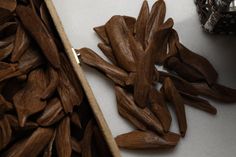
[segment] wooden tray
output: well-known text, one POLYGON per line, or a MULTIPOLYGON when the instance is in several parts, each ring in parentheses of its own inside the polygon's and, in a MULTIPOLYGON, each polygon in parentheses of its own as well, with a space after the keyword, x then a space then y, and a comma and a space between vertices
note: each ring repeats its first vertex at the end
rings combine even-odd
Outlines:
POLYGON ((99 106, 98 105, 90 86, 89 86, 88 82, 78 61, 78 59, 73 50, 70 41, 69 41, 65 32, 62 24, 56 10, 52 1, 53 0, 45 0, 45 2, 50 13, 57 30, 65 49, 65 51, 73 67, 76 74, 82 85, 88 99, 90 106, 91 107, 94 114, 96 120, 101 130, 113 156, 114 157, 121 157, 119 149, 116 144, 114 139, 108 126, 103 115, 99 106))

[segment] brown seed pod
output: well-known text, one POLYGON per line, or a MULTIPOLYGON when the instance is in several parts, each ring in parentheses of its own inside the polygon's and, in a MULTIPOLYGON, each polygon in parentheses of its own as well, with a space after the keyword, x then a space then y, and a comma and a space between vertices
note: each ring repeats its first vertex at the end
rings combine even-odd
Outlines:
POLYGON ((71 156, 72 150, 71 140, 70 129, 70 119, 69 117, 65 117, 60 123, 57 129, 56 137, 55 138, 56 148, 58 157, 67 157, 71 156))
POLYGON ((13 62, 17 62, 25 52, 28 48, 30 43, 30 40, 27 34, 24 29, 21 25, 20 23, 17 28, 16 36, 14 44, 14 48, 11 56, 11 61, 13 62))
POLYGON ((113 64, 117 64, 116 61, 116 60, 113 54, 113 51, 110 46, 107 45, 103 43, 99 43, 98 46, 103 53, 113 64))
POLYGON ((42 126, 47 127, 45 126, 50 126, 54 124, 60 120, 65 116, 61 102, 58 98, 53 98, 55 99, 50 100, 46 107, 45 108, 41 116, 37 119, 37 123, 42 126))
POLYGON ((25 139, 22 140, 16 143, 8 150, 3 154, 4 156, 9 157, 15 156, 19 157, 28 156, 35 157, 39 155, 41 151, 45 148, 50 141, 51 137, 53 136, 54 130, 49 128, 38 128, 29 138, 25 139))
POLYGON ((147 132, 141 131, 134 131, 132 132, 117 136, 116 139, 115 139, 119 147, 127 149, 161 149, 172 148, 176 146, 179 141, 180 137, 179 135, 171 132, 167 133, 162 136, 158 136, 158 135, 152 132, 146 131, 147 132))
POLYGON ((1 117, 0 118, 0 140, 1 138, 0 143, 0 151, 9 144, 9 143, 11 139, 12 134, 12 130, 9 122, 5 116, 1 117))
POLYGON ((77 51, 81 54, 81 57, 82 61, 88 65, 89 65, 96 68, 101 71, 107 76, 111 79, 117 84, 124 86, 127 79, 128 79, 128 75, 127 72, 118 67, 115 66, 107 62, 100 57, 94 52, 90 49, 86 48, 83 48, 77 51))
POLYGON ((117 103, 118 106, 122 108, 135 117, 141 122, 148 128, 160 134, 162 134, 164 133, 163 128, 160 122, 151 111, 147 108, 142 109, 136 106, 136 105, 132 96, 125 91, 125 90, 120 87, 116 86, 115 88, 117 103))
POLYGON ((60 60, 58 50, 54 41, 50 34, 41 20, 33 11, 29 6, 18 5, 16 11, 17 15, 20 19, 24 27, 32 36, 36 41, 44 54, 48 60, 55 68, 59 68, 60 66, 60 60), (34 26, 37 25, 37 27, 34 26))
POLYGON ((180 134, 184 137, 186 133, 187 127, 186 113, 185 112, 184 101, 183 101, 181 96, 175 87, 173 83, 170 78, 166 78, 163 84, 163 91, 165 95, 165 96, 174 106, 178 122, 179 126, 180 134))
POLYGON ((119 66, 123 68, 127 71, 135 71, 136 69, 134 59, 134 52, 133 52, 130 44, 129 44, 133 37, 132 33, 129 30, 127 26, 123 17, 121 16, 113 16, 106 24, 106 26, 105 26, 107 34, 111 43, 110 43, 113 49, 114 55, 116 59, 119 66))
POLYGON ((201 56, 195 53, 194 53, 185 47, 181 44, 178 45, 178 50, 180 58, 182 61, 183 62, 196 70, 203 76, 204 76, 205 80, 211 85, 211 84, 216 82, 218 77, 218 75, 215 69, 211 63, 208 60, 201 56))
POLYGON ((41 111, 45 108, 46 104, 46 102, 41 100, 41 95, 46 87, 46 83, 47 83, 46 77, 44 71, 37 69, 30 73, 29 76, 26 86, 15 94, 13 98, 15 108, 16 108, 17 113, 20 126, 23 127, 25 124, 26 120, 29 116, 41 111))
POLYGON ((135 24, 135 37, 137 41, 141 43, 143 48, 145 49, 146 48, 145 37, 146 30, 147 24, 149 17, 150 12, 149 11, 149 6, 147 1, 145 0, 142 5, 142 7, 140 11, 139 15, 135 24))
POLYGON ((17 1, 15 0, 0 0, 0 4, 1 8, 3 8, 12 12, 15 10, 17 5, 17 1))

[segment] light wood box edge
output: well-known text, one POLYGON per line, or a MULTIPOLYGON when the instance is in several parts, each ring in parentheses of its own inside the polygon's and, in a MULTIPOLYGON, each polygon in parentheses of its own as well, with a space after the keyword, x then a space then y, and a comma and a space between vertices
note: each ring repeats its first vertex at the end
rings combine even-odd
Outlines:
POLYGON ((60 37, 65 48, 66 53, 73 67, 75 72, 81 83, 88 99, 90 105, 92 109, 97 122, 105 138, 106 142, 107 142, 113 156, 114 157, 121 157, 119 149, 115 142, 115 141, 109 128, 107 124, 100 108, 97 102, 89 84, 80 65, 77 62, 73 51, 72 50, 72 46, 66 34, 60 19, 55 8, 54 4, 52 0, 45 0, 45 2, 52 18, 60 37))

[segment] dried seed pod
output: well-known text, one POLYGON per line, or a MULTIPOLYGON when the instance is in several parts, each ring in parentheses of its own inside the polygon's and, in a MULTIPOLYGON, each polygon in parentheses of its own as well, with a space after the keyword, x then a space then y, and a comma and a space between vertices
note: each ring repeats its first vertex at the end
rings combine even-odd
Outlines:
POLYGON ((198 97, 190 95, 186 93, 181 93, 184 103, 185 104, 186 104, 199 109, 214 115, 217 114, 217 111, 215 107, 213 106, 207 101, 198 97))
POLYGON ((159 31, 158 30, 156 34, 157 35, 153 34, 153 38, 151 38, 149 42, 150 46, 152 44, 155 49, 155 43, 159 42, 162 44, 158 44, 159 46, 156 52, 157 52, 155 57, 156 61, 155 63, 161 65, 163 65, 167 59, 173 55, 175 54, 168 52, 168 48, 167 50, 168 44, 168 39, 167 37, 171 35, 173 25, 174 25, 173 19, 169 18, 165 23, 160 26, 159 31))
POLYGON ((8 145, 11 139, 12 134, 12 130, 10 125, 9 122, 5 116, 1 117, 0 118, 0 140, 1 138, 0 143, 0 151, 8 145))
POLYGON ((58 127, 57 130, 56 139, 55 137, 56 147, 58 157, 70 157, 72 153, 71 137, 70 132, 70 119, 69 117, 65 117, 61 122, 58 127))
POLYGON ((93 129, 93 122, 94 121, 90 120, 87 125, 84 132, 84 137, 83 137, 81 146, 82 148, 82 152, 81 150, 82 157, 92 157, 92 152, 91 145, 92 141, 93 129))
POLYGON ((179 135, 171 132, 167 133, 162 136, 158 136, 158 135, 152 132, 146 131, 147 132, 141 131, 134 131, 132 132, 117 136, 116 139, 115 139, 119 147, 127 149, 163 149, 172 148, 176 146, 179 141, 180 137, 179 135))
POLYGON ((95 138, 95 142, 98 153, 98 156, 103 157, 112 157, 112 155, 106 142, 104 139, 104 138, 99 128, 97 128, 99 127, 95 125, 93 128, 93 137, 95 138))
POLYGON ((56 131, 54 131, 53 136, 51 138, 49 143, 44 152, 43 157, 52 157, 52 154, 53 144, 55 140, 56 135, 56 131))
POLYGON ((204 78, 198 71, 183 63, 176 57, 172 57, 170 58, 169 58, 165 65, 166 68, 175 72, 184 79, 191 82, 197 82, 204 81, 204 78))
POLYGON ((175 29, 172 28, 170 33, 168 37, 168 46, 166 50, 166 55, 164 59, 166 61, 169 57, 176 56, 178 52, 177 46, 179 43, 179 38, 178 34, 175 29))
POLYGON ((8 10, 12 12, 16 9, 17 2, 15 1, 17 0, 0 0, 0 4, 1 8, 7 9, 8 10))
POLYGON ((134 32, 136 20, 136 18, 129 16, 123 16, 124 19, 126 24, 129 29, 129 30, 133 35, 134 32))
POLYGON ((52 20, 49 12, 45 2, 42 2, 41 6, 40 4, 40 11, 39 9, 40 13, 40 16, 42 20, 47 28, 47 30, 51 33, 55 32, 54 27, 55 27, 52 20))
POLYGON ((17 132, 18 131, 23 131, 32 130, 38 128, 38 124, 34 122, 30 121, 28 121, 26 122, 24 127, 20 127, 19 124, 17 117, 16 117, 12 115, 9 114, 5 115, 5 116, 9 122, 10 125, 13 130, 17 132))
POLYGON ((15 39, 15 35, 13 35, 15 34, 11 35, 7 37, 0 40, 0 49, 4 48, 8 46, 12 43, 13 43, 15 39))
POLYGON ((2 81, 11 78, 23 75, 29 72, 37 67, 43 63, 42 57, 41 57, 35 49, 29 48, 24 54, 19 61, 19 64, 9 64, 3 63, 5 64, 0 63, 2 66, 9 67, 5 69, 3 74, 2 77, 0 75, 0 81, 2 81), (9 68, 11 69, 9 73, 9 70, 8 72, 6 71, 10 69, 9 68))
POLYGON ((43 62, 44 58, 39 54, 39 51, 35 48, 31 47, 26 50, 26 51, 22 56, 19 61, 19 68, 20 72, 24 74, 25 73, 27 73, 32 70, 36 68, 40 65, 43 64, 44 60, 43 62))
POLYGON ((74 106, 78 106, 81 104, 82 98, 81 100, 81 95, 78 93, 77 92, 71 81, 69 79, 68 75, 66 74, 67 72, 63 69, 62 68, 59 72, 59 85, 57 86, 57 90, 59 95, 65 112, 68 113, 72 113, 74 106))
POLYGON ((106 45, 109 45, 110 43, 109 39, 106 32, 105 25, 101 26, 99 26, 94 28, 94 30, 101 39, 106 45))
POLYGON ((163 130, 162 126, 160 122, 151 111, 147 108, 142 109, 136 106, 136 105, 134 102, 133 97, 120 87, 116 86, 115 88, 117 103, 118 106, 122 108, 135 117, 147 127, 147 128, 152 130, 160 134, 163 134, 163 130))
POLYGON ((135 36, 136 40, 140 42, 145 50, 146 47, 145 38, 145 32, 149 16, 149 9, 148 2, 145 0, 144 1, 137 20, 135 24, 135 36))
POLYGON ((29 6, 18 5, 16 11, 17 15, 20 19, 22 23, 26 30, 30 31, 29 32, 36 41, 44 54, 48 60, 55 68, 59 68, 60 66, 60 60, 58 50, 55 43, 53 39, 48 31, 45 26, 40 19, 33 11, 29 6), (37 27, 34 26, 37 25, 37 27))
POLYGON ((14 20, 13 22, 11 21, 9 22, 7 22, 1 25, 0 26, 0 33, 1 31, 0 36, 1 39, 4 38, 8 37, 14 34, 15 34, 15 33, 17 29, 17 24, 14 20))
POLYGON ((172 81, 177 89, 182 92, 191 94, 192 95, 197 95, 199 94, 197 90, 192 84, 181 78, 175 75, 161 71, 159 71, 160 76, 160 80, 158 80, 162 83, 164 83, 164 80, 169 77, 169 79, 170 77, 172 81))
POLYGON ((13 109, 13 104, 5 99, 1 94, 0 96, 0 114, 13 109))
POLYGON ((213 84, 210 86, 206 83, 194 83, 192 84, 199 94, 200 95, 208 97, 221 102, 230 103, 236 102, 236 90, 219 84, 213 84))
POLYGON ((180 59, 186 64, 198 71, 205 79, 209 84, 215 83, 217 81, 218 75, 212 64, 205 58, 191 51, 185 47, 181 44, 179 44, 178 47, 180 59))
POLYGON ((61 102, 58 98, 53 98, 55 99, 50 100, 46 107, 45 107, 44 111, 41 116, 37 119, 37 123, 42 126, 50 126, 54 124, 60 120, 65 116, 61 102))
POLYGON ((132 48, 129 46, 133 46, 130 44, 130 40, 132 40, 133 36, 131 32, 129 30, 127 26, 123 17, 121 16, 113 16, 106 24, 105 26, 107 34, 109 38, 111 46, 112 46, 113 52, 119 66, 123 68, 127 71, 136 71, 136 68, 132 48))
POLYGON ((14 47, 14 43, 12 43, 3 48, 0 48, 0 61, 8 57, 12 52, 14 47))
POLYGON ((53 136, 54 130, 50 128, 39 128, 29 137, 30 138, 24 139, 16 143, 8 150, 2 155, 5 157, 13 157, 11 156, 18 157, 28 156, 33 157, 37 157, 40 153, 47 145, 50 141, 51 137, 53 136))
POLYGON ((41 99, 42 97, 42 99, 46 99, 52 96, 53 94, 56 90, 59 83, 59 79, 58 72, 51 67, 49 67, 47 72, 49 83, 47 86, 47 87, 42 95, 41 99))
POLYGON ((78 113, 74 112, 73 112, 71 116, 71 121, 76 127, 81 129, 82 127, 80 118, 78 113))
POLYGON ((2 81, 9 77, 11 75, 13 74, 11 73, 15 73, 17 70, 18 65, 17 64, 13 64, 2 62, 0 62, 0 81, 2 81))
POLYGON ((184 137, 186 133, 187 127, 187 123, 185 109, 183 100, 181 96, 175 87, 171 79, 170 78, 166 78, 163 84, 163 91, 165 95, 165 96, 174 106, 178 122, 180 131, 180 134, 184 137))
POLYGON ((19 61, 19 60, 29 46, 30 42, 30 40, 27 34, 24 29, 21 25, 20 23, 17 28, 16 37, 14 44, 14 48, 11 56, 11 62, 15 62, 19 61))
POLYGON ((166 12, 166 8, 165 3, 163 0, 160 0, 156 1, 154 5, 152 7, 149 18, 147 23, 145 35, 146 43, 146 45, 148 45, 150 40, 155 32, 159 29, 160 25, 164 23, 165 16, 166 12))
POLYGON ((160 121, 162 125, 165 132, 168 132, 170 128, 172 120, 171 115, 165 102, 164 97, 162 93, 153 88, 150 92, 149 98, 150 100, 150 108, 151 110, 156 116, 160 121))
POLYGON ((117 64, 116 61, 115 57, 114 57, 112 48, 109 46, 103 43, 99 43, 98 46, 103 53, 113 64, 117 64))
POLYGON ((84 94, 81 86, 80 81, 77 76, 75 72, 73 67, 69 61, 69 60, 65 54, 61 53, 60 56, 61 62, 63 63, 61 67, 62 71, 66 74, 76 92, 77 96, 77 102, 78 104, 76 105, 80 105, 83 100, 83 98, 84 94))
POLYGON ((142 122, 137 119, 137 117, 136 117, 127 111, 122 106, 118 105, 118 111, 120 115, 121 116, 128 121, 133 125, 134 125, 134 127, 140 130, 146 131, 147 129, 147 127, 142 122))
POLYGON ((128 78, 128 76, 127 72, 118 67, 111 64, 107 62, 100 57, 94 52, 90 49, 86 48, 83 48, 77 51, 81 54, 81 57, 82 61, 92 67, 96 68, 101 71, 108 77, 112 80, 113 80, 113 82, 122 86, 124 86, 126 81, 128 78))
POLYGON ((159 58, 162 49, 164 41, 164 37, 169 33, 169 25, 166 29, 166 27, 160 27, 160 30, 154 35, 147 48, 143 54, 141 58, 141 55, 136 62, 137 62, 137 74, 134 86, 134 99, 138 106, 142 108, 146 107, 149 101, 149 95, 153 81, 153 79, 155 75, 155 66, 156 58, 159 58))
MULTIPOLYGON (((0 25, 4 24, 4 23, 9 21, 14 18, 13 13, 12 15, 11 11, 8 10, 3 8, 0 8, 0 25)), ((5 0, 1 0, 3 1, 5 0)))
POLYGON ((45 74, 43 70, 39 69, 37 69, 30 73, 28 79, 26 86, 15 94, 13 98, 14 105, 16 109, 19 121, 19 125, 22 127, 23 127, 26 121, 27 117, 36 113, 43 110, 45 108, 46 104, 46 102, 41 100, 41 95, 46 87, 47 82, 45 74))
POLYGON ((81 145, 79 141, 76 140, 78 139, 76 139, 72 137, 71 136, 71 140, 72 150, 76 152, 77 153, 81 154, 82 150, 81 149, 81 145))

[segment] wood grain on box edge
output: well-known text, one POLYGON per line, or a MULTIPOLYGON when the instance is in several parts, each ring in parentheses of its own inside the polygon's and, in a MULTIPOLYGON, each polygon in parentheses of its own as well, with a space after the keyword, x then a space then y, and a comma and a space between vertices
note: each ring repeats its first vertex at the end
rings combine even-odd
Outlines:
POLYGON ((100 126, 102 132, 108 144, 113 156, 116 157, 121 157, 119 149, 116 144, 114 139, 102 113, 100 107, 99 107, 91 89, 91 88, 88 83, 87 79, 86 79, 81 67, 79 64, 77 64, 75 57, 73 53, 71 44, 70 43, 64 30, 63 26, 57 13, 53 3, 52 0, 45 0, 47 6, 51 15, 57 30, 59 34, 65 48, 66 53, 68 56, 76 73, 76 74, 81 82, 82 85, 84 89, 89 102, 94 114, 99 126, 100 126))

